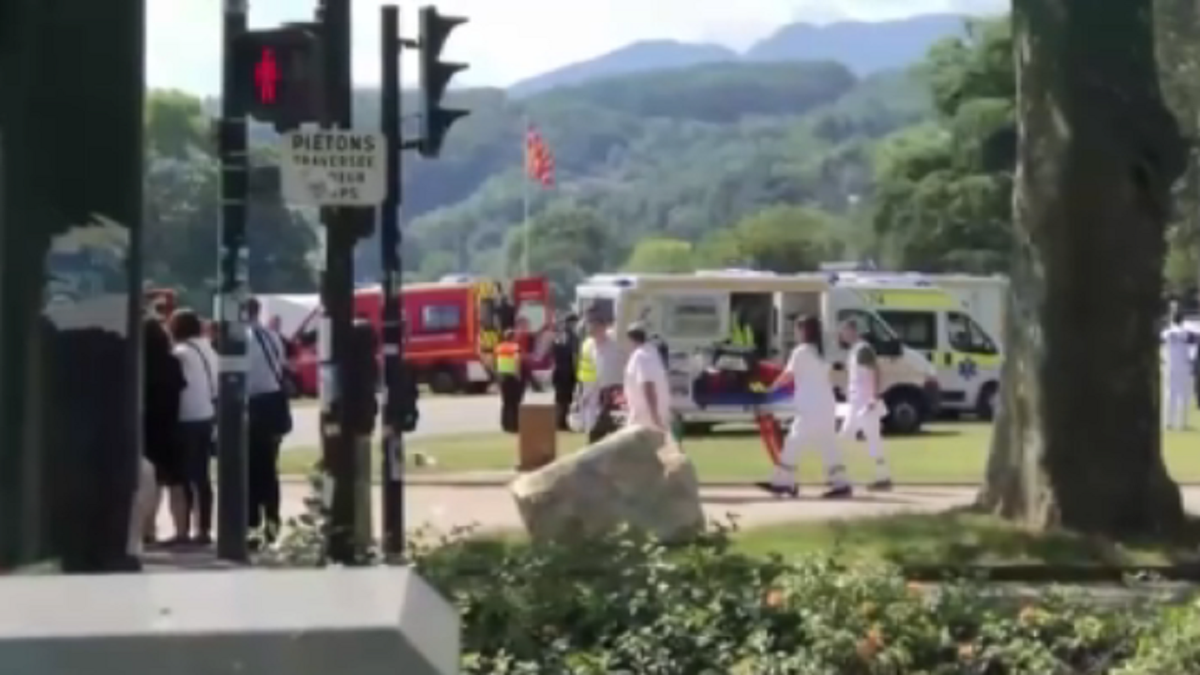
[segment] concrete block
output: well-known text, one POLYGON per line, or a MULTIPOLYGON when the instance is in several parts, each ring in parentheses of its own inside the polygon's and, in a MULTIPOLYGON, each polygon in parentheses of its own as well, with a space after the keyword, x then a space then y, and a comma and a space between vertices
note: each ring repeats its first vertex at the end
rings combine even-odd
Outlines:
POLYGON ((460 648, 459 620, 453 607, 415 573, 405 567, 361 569, 225 571, 130 575, 11 577, 0 579, 0 661, 4 672, 25 675, 281 675, 449 675, 459 672, 460 648))

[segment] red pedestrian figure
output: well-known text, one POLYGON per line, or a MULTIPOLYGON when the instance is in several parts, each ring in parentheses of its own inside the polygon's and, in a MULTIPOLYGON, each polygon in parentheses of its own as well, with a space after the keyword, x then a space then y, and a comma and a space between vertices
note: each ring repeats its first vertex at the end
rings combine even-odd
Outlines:
POLYGON ((254 76, 259 91, 260 99, 263 103, 274 103, 276 98, 276 90, 279 77, 279 71, 273 49, 264 48, 261 59, 256 66, 254 76))

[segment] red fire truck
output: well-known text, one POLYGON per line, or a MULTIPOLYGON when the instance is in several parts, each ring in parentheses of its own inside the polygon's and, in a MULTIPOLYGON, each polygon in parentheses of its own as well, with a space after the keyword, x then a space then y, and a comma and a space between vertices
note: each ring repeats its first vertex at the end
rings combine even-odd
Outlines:
POLYGON ((163 319, 169 318, 174 312, 178 305, 178 297, 175 289, 165 288, 153 288, 147 289, 144 293, 144 301, 147 309, 163 319))
MULTIPOLYGON (((512 326, 522 335, 528 350, 527 359, 536 377, 545 377, 552 365, 553 315, 548 281, 541 277, 519 278, 506 285, 496 280, 465 276, 451 276, 435 282, 405 285, 402 290, 402 311, 405 318, 405 361, 417 370, 419 379, 435 393, 484 393, 493 381, 491 349, 497 343, 504 328, 512 326)), ((292 364, 301 394, 315 396, 318 391, 318 347, 321 310, 318 306, 303 322, 295 334, 292 364)), ((355 296, 355 316, 369 321, 380 331, 382 315, 382 293, 379 286, 357 289, 355 296)))

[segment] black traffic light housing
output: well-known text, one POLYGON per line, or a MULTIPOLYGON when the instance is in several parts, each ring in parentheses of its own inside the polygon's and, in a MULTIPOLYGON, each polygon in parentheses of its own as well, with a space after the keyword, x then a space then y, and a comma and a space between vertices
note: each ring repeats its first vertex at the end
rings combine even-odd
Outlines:
POLYGON ((250 116, 259 121, 272 124, 278 132, 293 130, 304 123, 321 121, 323 109, 323 79, 324 66, 320 39, 309 26, 293 25, 273 29, 249 31, 239 36, 233 46, 237 77, 234 90, 250 116))
POLYGON ((467 110, 442 107, 442 101, 449 83, 455 74, 468 68, 467 64, 441 61, 441 53, 449 35, 455 27, 467 22, 467 18, 441 15, 432 5, 420 9, 419 24, 420 76, 423 105, 421 141, 418 148, 421 155, 427 157, 438 157, 447 131, 457 120, 470 114, 467 110))

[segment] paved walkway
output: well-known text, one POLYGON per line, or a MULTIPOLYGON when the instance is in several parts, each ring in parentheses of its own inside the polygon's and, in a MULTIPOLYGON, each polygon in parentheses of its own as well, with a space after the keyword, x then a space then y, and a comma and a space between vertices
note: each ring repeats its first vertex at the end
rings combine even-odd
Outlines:
MULTIPOLYGON (((900 486, 894 492, 885 494, 860 493, 851 501, 825 501, 817 498, 815 488, 795 499, 781 499, 766 495, 751 487, 704 487, 701 491, 704 508, 710 519, 721 520, 732 514, 743 528, 797 521, 825 520, 885 515, 904 512, 927 512, 943 510, 972 503, 977 490, 969 487, 900 486)), ((507 488, 490 485, 471 487, 451 487, 411 484, 406 486, 406 525, 409 530, 425 526, 444 533, 456 527, 476 526, 484 530, 503 530, 521 528, 520 517, 507 488)), ((283 487, 283 509, 285 518, 302 514, 309 487, 301 483, 286 483, 283 487)), ((1200 488, 1185 488, 1183 492, 1188 510, 1200 514, 1200 488)), ((374 527, 380 528, 380 505, 378 486, 373 489, 374 527)), ((170 533, 169 517, 164 509, 159 515, 160 533, 170 533)))
MULTIPOLYGON (((795 500, 775 498, 750 487, 725 487, 721 488, 702 488, 702 499, 706 513, 712 519, 723 520, 730 514, 744 527, 795 521, 849 518, 905 512, 925 512, 941 510, 970 503, 976 490, 959 487, 925 487, 899 488, 891 494, 862 493, 851 501, 825 501, 818 498, 815 487, 795 500)), ((406 525, 409 530, 425 526, 444 533, 456 527, 476 526, 487 531, 521 528, 520 517, 507 488, 490 485, 471 487, 449 487, 412 484, 406 486, 406 525)), ((310 490, 306 483, 290 482, 283 485, 283 510, 285 518, 300 515, 310 490)), ((380 526, 380 493, 377 485, 373 492, 375 528, 380 526)), ((159 532, 170 533, 170 521, 165 509, 159 513, 159 532)))

